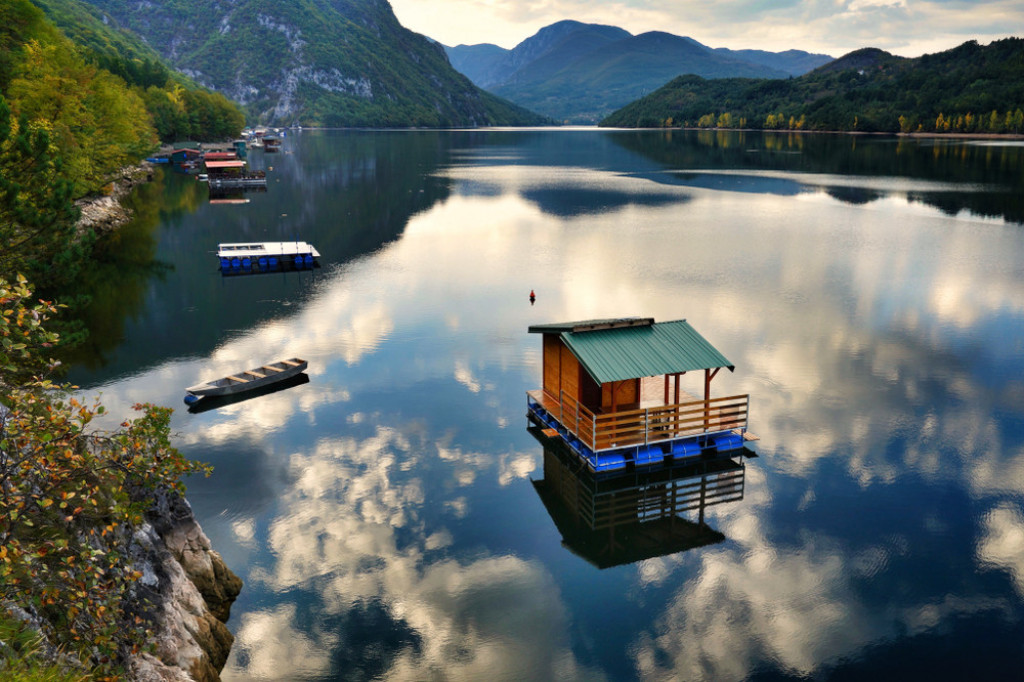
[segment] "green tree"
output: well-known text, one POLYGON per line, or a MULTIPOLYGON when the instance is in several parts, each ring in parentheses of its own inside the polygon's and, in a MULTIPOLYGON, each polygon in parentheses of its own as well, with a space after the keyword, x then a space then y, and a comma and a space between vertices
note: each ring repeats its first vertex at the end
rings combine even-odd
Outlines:
POLYGON ((15 119, 5 99, 0 95, 0 241, 4 245, 0 252, 0 277, 12 280, 17 273, 23 273, 46 286, 58 284, 73 275, 91 241, 87 235, 75 235, 75 223, 78 213, 72 201, 73 186, 65 177, 62 160, 51 143, 49 132, 43 127, 30 124, 25 116, 15 119))
POLYGON ((997 111, 993 109, 988 118, 988 131, 994 133, 1002 132, 1002 119, 997 111))
POLYGON ((17 111, 35 123, 46 127, 65 160, 65 175, 75 185, 76 196, 98 191, 118 169, 140 158, 156 144, 156 136, 140 96, 129 90, 119 78, 84 62, 69 41, 62 39, 51 44, 29 41, 24 47, 25 57, 8 89, 8 95, 17 111))

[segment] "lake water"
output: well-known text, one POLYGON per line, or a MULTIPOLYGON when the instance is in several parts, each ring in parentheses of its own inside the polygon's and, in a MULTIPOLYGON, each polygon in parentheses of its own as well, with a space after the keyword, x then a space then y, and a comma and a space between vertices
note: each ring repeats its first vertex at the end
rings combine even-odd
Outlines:
POLYGON ((179 450, 216 468, 211 478, 189 480, 189 499, 214 546, 245 583, 228 625, 237 638, 223 679, 553 680, 1018 679, 1024 657, 1024 149, 1020 144, 812 135, 587 130, 328 132, 290 133, 279 155, 252 152, 252 167, 268 169, 268 192, 244 194, 247 203, 210 203, 204 185, 177 175, 142 191, 138 224, 118 235, 94 281, 90 342, 76 353, 71 378, 120 418, 141 400, 176 407, 172 425, 179 450), (610 565, 564 538, 533 483, 546 478, 545 447, 527 431, 526 391, 541 386, 541 338, 526 331, 531 324, 626 316, 686 319, 737 366, 712 382, 715 395, 749 394, 755 457, 746 461, 742 499, 704 510, 714 540, 689 549, 650 539, 643 557, 610 565), (309 383, 193 415, 182 404, 184 386, 291 355, 309 360, 309 383), (320 270, 222 278, 212 253, 219 241, 310 240, 323 254, 320 270))

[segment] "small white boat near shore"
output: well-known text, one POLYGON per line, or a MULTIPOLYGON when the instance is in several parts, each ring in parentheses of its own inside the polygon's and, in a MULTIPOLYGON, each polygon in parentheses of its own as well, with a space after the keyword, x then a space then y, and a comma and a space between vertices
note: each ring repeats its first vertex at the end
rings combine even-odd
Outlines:
POLYGON ((185 402, 190 405, 205 397, 230 395, 262 388, 288 379, 304 371, 308 365, 307 361, 299 358, 292 358, 264 364, 259 367, 201 383, 187 388, 185 402))

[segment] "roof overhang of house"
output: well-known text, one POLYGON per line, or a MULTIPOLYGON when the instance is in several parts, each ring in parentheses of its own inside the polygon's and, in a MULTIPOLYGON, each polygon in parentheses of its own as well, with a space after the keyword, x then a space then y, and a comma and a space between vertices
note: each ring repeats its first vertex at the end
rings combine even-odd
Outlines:
POLYGON ((530 326, 528 332, 558 334, 583 367, 598 384, 654 376, 725 367, 734 372, 735 366, 685 320, 657 323, 651 318, 625 318, 608 320, 590 320, 578 322, 530 326))

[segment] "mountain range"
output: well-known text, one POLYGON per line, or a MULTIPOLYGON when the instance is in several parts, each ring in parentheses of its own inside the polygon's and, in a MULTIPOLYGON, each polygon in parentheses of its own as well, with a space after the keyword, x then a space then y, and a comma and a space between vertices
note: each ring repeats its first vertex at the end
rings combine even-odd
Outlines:
POLYGON ((693 39, 656 31, 635 35, 617 27, 566 20, 545 27, 510 50, 492 44, 462 45, 444 48, 452 65, 476 84, 519 105, 561 121, 592 124, 620 107, 656 89, 680 74, 694 74, 707 78, 743 77, 754 78, 782 78, 803 74, 832 60, 831 56, 794 50, 777 53, 754 50, 713 49, 693 39))
POLYGON ((543 123, 545 119, 476 87, 449 64, 440 45, 400 26, 387 0, 165 0, 158 2, 127 0, 81 0, 99 11, 104 21, 132 30, 153 48, 172 66, 198 83, 223 94, 244 106, 251 120, 273 125, 293 124, 353 127, 523 125, 543 123))

